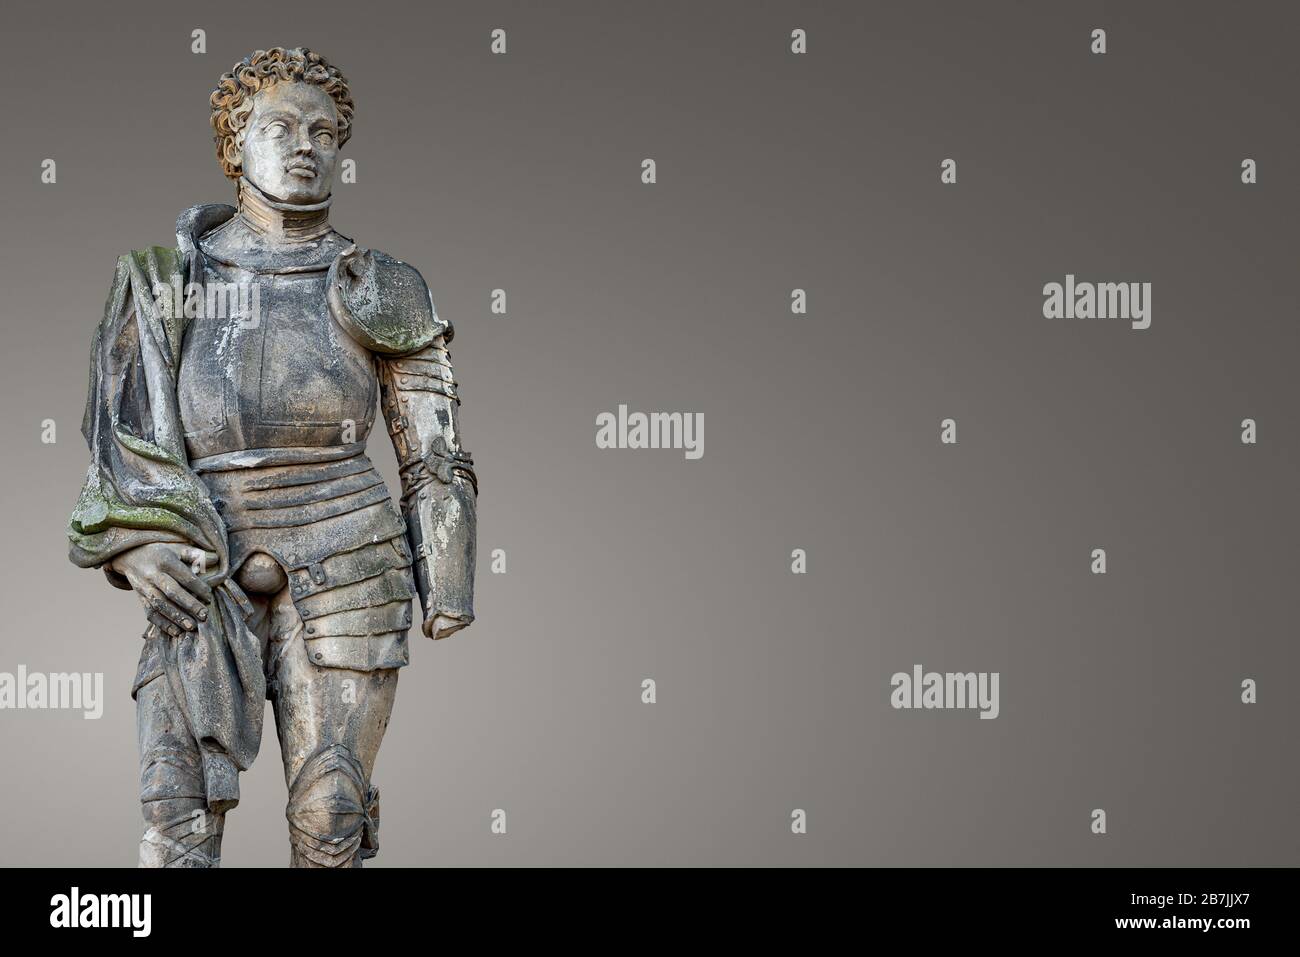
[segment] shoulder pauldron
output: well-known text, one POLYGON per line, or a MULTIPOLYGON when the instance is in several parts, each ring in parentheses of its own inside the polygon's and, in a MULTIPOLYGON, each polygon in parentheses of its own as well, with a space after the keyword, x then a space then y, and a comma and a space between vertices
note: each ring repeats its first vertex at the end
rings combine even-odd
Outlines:
POLYGON ((334 259, 328 274, 327 293, 332 316, 352 338, 373 352, 386 355, 405 355, 429 347, 439 335, 449 342, 452 337, 451 325, 437 317, 426 283, 416 269, 381 252, 359 248, 354 245, 334 259))

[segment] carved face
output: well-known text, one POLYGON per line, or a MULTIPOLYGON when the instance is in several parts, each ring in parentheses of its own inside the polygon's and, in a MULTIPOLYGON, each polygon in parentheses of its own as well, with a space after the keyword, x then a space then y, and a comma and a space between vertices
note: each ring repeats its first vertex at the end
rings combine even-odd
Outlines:
POLYGON ((296 81, 282 81, 262 90, 255 95, 242 146, 242 171, 252 184, 273 198, 288 203, 307 205, 323 201, 330 195, 337 158, 337 115, 333 100, 320 86, 296 81))

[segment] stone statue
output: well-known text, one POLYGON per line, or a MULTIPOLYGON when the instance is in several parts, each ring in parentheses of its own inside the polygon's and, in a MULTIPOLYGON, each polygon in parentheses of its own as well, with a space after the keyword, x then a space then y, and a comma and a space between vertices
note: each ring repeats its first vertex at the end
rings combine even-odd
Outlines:
POLYGON ((239 802, 238 776, 258 753, 265 699, 271 700, 283 756, 292 867, 350 867, 376 854, 380 804, 371 774, 393 705, 399 668, 407 664, 412 597, 420 596, 425 636, 443 638, 472 623, 477 480, 459 435, 457 391, 448 352, 454 328, 436 314, 425 281, 413 267, 341 236, 327 220, 338 150, 350 137, 354 108, 344 74, 312 50, 272 48, 247 57, 221 78, 209 101, 220 166, 237 187, 238 204, 188 208, 177 221, 176 247, 144 248, 121 257, 92 349, 89 394, 82 428, 93 458, 69 527, 71 561, 103 570, 113 586, 134 590, 148 612, 144 645, 134 686, 141 763, 142 867, 217 867, 226 813, 239 802), (400 515, 364 450, 377 399, 400 462, 400 515))

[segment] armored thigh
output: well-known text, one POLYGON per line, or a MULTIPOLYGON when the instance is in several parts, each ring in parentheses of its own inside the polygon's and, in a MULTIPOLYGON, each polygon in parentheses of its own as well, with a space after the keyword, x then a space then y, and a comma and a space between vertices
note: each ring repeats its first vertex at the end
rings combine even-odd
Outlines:
POLYGON ((311 661, 305 644, 303 623, 286 591, 273 604, 269 692, 273 703, 289 792, 286 814, 289 824, 292 867, 355 867, 378 851, 379 799, 370 777, 393 705, 398 673, 396 667, 366 671, 320 666, 311 661))
MULTIPOLYGON (((164 666, 162 643, 169 639, 152 624, 145 633, 145 643, 133 689, 137 707, 137 730, 140 755, 142 811, 146 829, 140 846, 140 867, 219 867, 220 849, 225 813, 208 808, 201 751, 190 729, 182 703, 182 693, 164 666)), ((267 651, 267 635, 271 620, 268 602, 259 596, 249 598, 253 613, 248 622, 250 629, 261 639, 264 657, 267 651)))

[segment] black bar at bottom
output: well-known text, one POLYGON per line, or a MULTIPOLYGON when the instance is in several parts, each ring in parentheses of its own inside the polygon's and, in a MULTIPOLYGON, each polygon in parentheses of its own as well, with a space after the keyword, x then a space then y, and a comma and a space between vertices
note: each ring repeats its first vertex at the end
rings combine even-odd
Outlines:
POLYGON ((163 871, 67 869, 0 869, 0 918, 7 940, 76 934, 84 941, 113 938, 126 944, 195 941, 240 955, 258 940, 310 946, 390 941, 409 935, 431 942, 469 937, 490 945, 514 936, 538 946, 551 941, 697 943, 705 936, 736 944, 749 940, 769 944, 774 934, 796 933, 810 944, 848 934, 851 941, 884 941, 899 933, 923 946, 947 940, 988 943, 1102 938, 1179 944, 1202 938, 1220 944, 1295 936, 1294 869, 722 869, 399 869, 378 867, 344 874, 277 870, 163 871))

